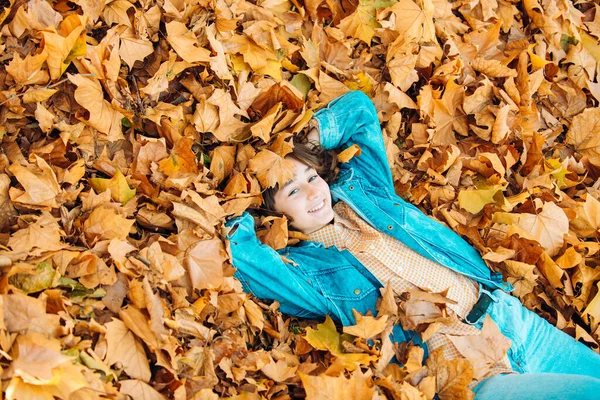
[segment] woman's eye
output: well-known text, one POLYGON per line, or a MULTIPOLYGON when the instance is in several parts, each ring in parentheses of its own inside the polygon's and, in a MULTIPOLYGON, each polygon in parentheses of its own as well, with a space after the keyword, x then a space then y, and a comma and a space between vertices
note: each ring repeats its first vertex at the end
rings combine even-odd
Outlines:
POLYGON ((310 176, 308 180, 308 182, 311 182, 315 180, 318 176, 319 175, 312 175, 314 176, 310 176))
POLYGON ((289 196, 290 196, 298 192, 298 191, 297 187, 296 189, 291 190, 288 195, 289 196))

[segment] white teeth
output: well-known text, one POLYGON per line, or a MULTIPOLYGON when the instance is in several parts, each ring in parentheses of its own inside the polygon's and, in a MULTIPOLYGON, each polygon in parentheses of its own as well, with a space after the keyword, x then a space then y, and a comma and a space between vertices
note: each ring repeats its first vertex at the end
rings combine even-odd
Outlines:
POLYGON ((323 200, 319 205, 312 209, 308 211, 310 213, 318 211, 323 208, 325 204, 325 200, 323 200))

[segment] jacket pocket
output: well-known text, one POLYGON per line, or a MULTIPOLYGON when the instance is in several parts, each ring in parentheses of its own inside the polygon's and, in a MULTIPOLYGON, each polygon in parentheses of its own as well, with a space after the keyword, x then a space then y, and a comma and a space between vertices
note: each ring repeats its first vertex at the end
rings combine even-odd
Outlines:
POLYGON ((336 301, 340 300, 354 302, 361 302, 376 290, 375 286, 351 265, 340 265, 333 267, 320 269, 309 274, 309 279, 313 281, 313 284, 318 286, 319 291, 328 299, 336 301))

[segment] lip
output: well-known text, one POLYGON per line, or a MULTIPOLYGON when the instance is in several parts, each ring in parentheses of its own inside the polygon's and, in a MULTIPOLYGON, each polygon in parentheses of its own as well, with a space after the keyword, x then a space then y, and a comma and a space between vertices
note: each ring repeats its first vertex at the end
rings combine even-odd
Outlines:
POLYGON ((308 209, 308 213, 316 213, 324 209, 325 207, 325 199, 323 199, 318 205, 314 207, 309 210, 308 209))

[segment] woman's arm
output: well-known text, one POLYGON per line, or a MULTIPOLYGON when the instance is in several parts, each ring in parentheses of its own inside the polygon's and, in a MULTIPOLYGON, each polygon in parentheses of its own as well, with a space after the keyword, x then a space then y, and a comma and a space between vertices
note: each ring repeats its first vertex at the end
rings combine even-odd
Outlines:
POLYGON ((234 218, 225 224, 230 228, 227 237, 234 266, 237 270, 235 275, 242 284, 245 291, 253 294, 260 299, 271 300, 277 300, 280 304, 280 310, 284 313, 300 317, 311 318, 319 318, 325 316, 328 312, 328 307, 324 300, 314 288, 307 284, 307 279, 294 267, 283 262, 280 255, 270 247, 262 244, 256 236, 253 217, 245 212, 241 217, 234 218))
MULTIPOLYGON (((361 155, 352 159, 350 165, 355 165, 368 172, 370 176, 376 179, 379 184, 383 183, 387 186, 393 187, 391 172, 387 159, 382 133, 376 110, 371 100, 363 93, 359 91, 352 91, 334 100, 326 107, 315 114, 314 119, 318 125, 319 141, 324 148, 328 150, 338 148, 343 149, 357 143, 361 150, 361 155)), ((311 130, 308 137, 316 137, 317 132, 311 130)))

